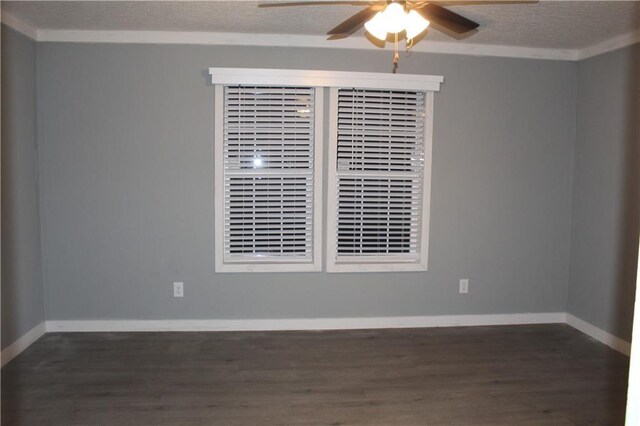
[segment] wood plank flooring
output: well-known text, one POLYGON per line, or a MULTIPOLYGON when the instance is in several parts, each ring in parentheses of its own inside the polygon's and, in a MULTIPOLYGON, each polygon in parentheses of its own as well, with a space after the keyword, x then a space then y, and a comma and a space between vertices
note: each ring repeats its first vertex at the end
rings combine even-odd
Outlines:
POLYGON ((624 423, 628 358, 565 325, 514 326, 307 332, 140 333, 107 333, 47 334, 2 370, 2 425, 280 425, 610 425, 624 423))

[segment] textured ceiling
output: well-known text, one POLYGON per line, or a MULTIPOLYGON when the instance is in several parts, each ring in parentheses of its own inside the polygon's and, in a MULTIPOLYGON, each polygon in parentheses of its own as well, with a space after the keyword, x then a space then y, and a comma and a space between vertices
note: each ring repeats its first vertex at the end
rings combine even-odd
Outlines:
MULTIPOLYGON (((69 2, 49 1, 2 1, 2 9, 38 29, 113 30, 196 31, 217 32, 323 35, 329 29, 363 8, 366 3, 359 5, 313 5, 293 7, 259 8, 257 1, 217 1, 201 2, 145 1, 73 1, 69 2)), ((542 1, 535 3, 473 4, 473 2, 453 2, 448 8, 480 23, 479 31, 464 39, 464 43, 471 43, 566 49, 582 48, 610 38, 640 29, 640 1, 542 1)), ((425 39, 437 41, 456 41, 452 38, 432 28, 425 39)), ((362 36, 361 30, 354 36, 362 36)))

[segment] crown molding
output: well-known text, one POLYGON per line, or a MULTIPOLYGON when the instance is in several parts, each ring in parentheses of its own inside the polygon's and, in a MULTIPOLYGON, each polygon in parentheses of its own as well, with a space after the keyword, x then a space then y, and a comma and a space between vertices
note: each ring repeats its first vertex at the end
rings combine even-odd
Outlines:
POLYGON ((640 29, 629 33, 618 36, 579 50, 577 52, 577 60, 581 60, 612 51, 637 43, 640 43, 640 29))
MULTIPOLYGON (((171 44, 282 47, 371 50, 383 50, 370 43, 365 37, 354 37, 328 42, 324 36, 306 35, 204 32, 170 31, 89 30, 37 29, 11 14, 2 12, 2 22, 17 31, 38 42, 103 43, 130 44, 171 44)), ((581 49, 561 49, 466 43, 457 42, 423 41, 411 49, 413 52, 495 57, 572 61, 578 61, 640 42, 640 30, 609 39, 581 49)))
POLYGON ((453 54, 473 56, 484 56, 513 58, 554 60, 572 61, 576 61, 576 51, 571 49, 539 48, 516 46, 468 43, 429 41, 423 41, 412 49, 414 52, 432 53, 453 54))
POLYGON ((38 41, 38 30, 32 26, 26 23, 13 15, 3 11, 1 13, 1 19, 2 23, 26 36, 34 41, 38 41))
MULTIPOLYGON (((328 42, 325 36, 305 35, 275 34, 226 33, 204 32, 140 31, 101 31, 79 30, 38 30, 38 41, 49 42, 127 43, 174 44, 283 47, 372 50, 384 50, 370 43, 365 37, 354 37, 328 42)), ((413 52, 520 58, 576 61, 576 51, 568 49, 553 49, 466 43, 431 41, 424 41, 412 48, 413 52)))

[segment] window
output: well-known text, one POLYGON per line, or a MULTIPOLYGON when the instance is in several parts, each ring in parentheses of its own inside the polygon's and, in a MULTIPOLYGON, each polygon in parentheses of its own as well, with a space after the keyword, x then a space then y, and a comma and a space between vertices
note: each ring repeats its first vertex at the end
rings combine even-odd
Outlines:
POLYGON ((328 270, 333 272, 426 270, 427 262, 431 151, 432 93, 412 90, 401 90, 334 88, 331 92, 331 108, 333 117, 330 132, 329 193, 328 217, 329 223, 327 246, 328 270))
POLYGON ((328 227, 326 238, 327 272, 419 271, 427 269, 433 104, 434 95, 443 80, 440 76, 406 75, 300 70, 210 68, 211 80, 215 87, 215 261, 217 272, 321 271, 323 189, 327 196, 328 227), (323 90, 330 89, 327 187, 322 187, 323 125, 323 90))
POLYGON ((227 85, 216 87, 216 110, 223 112, 216 115, 216 173, 216 193, 220 199, 216 204, 216 270, 224 272, 303 271, 320 270, 320 233, 321 191, 319 143, 322 122, 316 118, 321 107, 322 91, 306 86, 227 85))

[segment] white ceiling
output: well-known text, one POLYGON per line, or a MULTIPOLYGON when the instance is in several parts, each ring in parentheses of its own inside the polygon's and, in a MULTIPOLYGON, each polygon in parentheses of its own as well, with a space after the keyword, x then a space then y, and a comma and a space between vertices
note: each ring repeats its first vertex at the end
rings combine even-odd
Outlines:
MULTIPOLYGON (((129 30, 184 31, 274 34, 321 35, 367 5, 336 5, 260 8, 257 1, 38 1, 2 1, 2 9, 32 27, 39 29, 64 30, 129 30)), ((432 28, 425 40, 465 43, 563 49, 580 49, 640 29, 640 1, 543 1, 535 3, 475 4, 468 1, 446 5, 450 9, 480 23, 478 32, 458 41, 432 28)), ((362 37, 361 30, 354 37, 362 37)))

